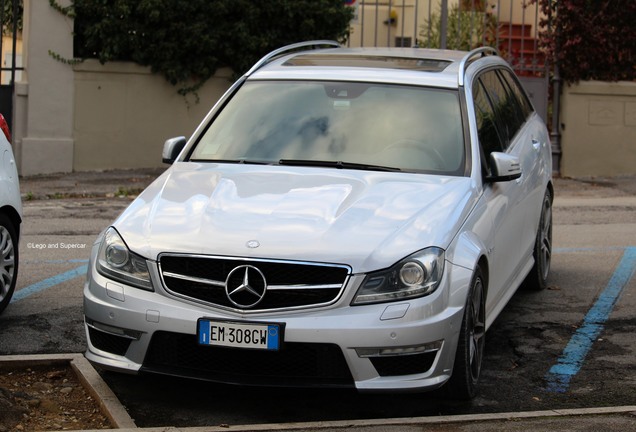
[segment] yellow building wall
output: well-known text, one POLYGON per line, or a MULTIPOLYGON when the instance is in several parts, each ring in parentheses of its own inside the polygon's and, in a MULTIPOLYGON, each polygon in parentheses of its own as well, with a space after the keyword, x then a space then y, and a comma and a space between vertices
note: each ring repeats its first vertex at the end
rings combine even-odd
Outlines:
MULTIPOLYGON (((12 56, 13 52, 13 39, 11 35, 7 36, 3 34, 2 39, 2 51, 0 59, 0 63, 2 64, 2 68, 7 68, 11 67, 12 56)), ((19 33, 16 43, 16 63, 18 67, 23 67, 23 50, 22 35, 19 33)), ((6 85, 10 84, 10 72, 2 70, 0 77, 0 82, 2 85, 6 85)), ((22 78, 22 71, 16 71, 16 82, 20 82, 22 78)))

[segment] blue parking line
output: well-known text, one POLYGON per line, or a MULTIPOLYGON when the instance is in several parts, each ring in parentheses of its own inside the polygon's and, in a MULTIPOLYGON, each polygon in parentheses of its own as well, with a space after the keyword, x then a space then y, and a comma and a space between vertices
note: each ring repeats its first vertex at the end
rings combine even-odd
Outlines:
POLYGON ((38 282, 15 292, 11 302, 15 302, 64 282, 65 282, 80 276, 86 275, 88 265, 85 264, 76 268, 38 282))
POLYGON ((596 252, 600 251, 604 252, 611 251, 624 251, 627 247, 619 246, 614 246, 612 247, 581 247, 559 248, 554 248, 552 252, 555 253, 565 253, 586 252, 596 252))
POLYGON ((74 259, 64 260, 60 259, 58 260, 20 260, 20 264, 39 264, 43 263, 50 264, 58 264, 63 263, 61 264, 70 263, 86 263, 90 260, 86 259, 74 259))
POLYGON ((636 268, 636 247, 629 247, 624 250, 623 256, 607 285, 585 317, 582 325, 577 330, 570 340, 557 362, 544 377, 547 383, 546 389, 548 392, 563 393, 567 391, 571 380, 580 370, 586 357, 592 346, 602 331, 619 297, 634 275, 636 268))

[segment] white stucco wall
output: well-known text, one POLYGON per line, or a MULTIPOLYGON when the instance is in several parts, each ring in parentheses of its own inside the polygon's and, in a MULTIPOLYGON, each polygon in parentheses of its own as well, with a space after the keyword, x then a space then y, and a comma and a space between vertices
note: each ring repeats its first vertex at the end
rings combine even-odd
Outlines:
MULTIPOLYGON (((161 166, 161 147, 166 139, 181 135, 189 136, 216 101, 231 85, 231 71, 221 70, 198 92, 201 101, 197 104, 194 97, 184 98, 162 76, 152 74, 149 69, 132 63, 113 62, 102 65, 97 60, 89 60, 73 65, 56 60, 49 53, 55 53, 65 59, 73 59, 73 21, 52 8, 47 0, 24 0, 24 71, 21 82, 16 83, 14 99, 14 149, 20 174, 27 175, 90 170, 151 167, 161 166)), ((60 5, 67 6, 71 0, 57 0, 60 5)))
MULTIPOLYGON (((24 0, 24 36, 25 68, 21 82, 17 83, 14 110, 14 120, 16 155, 19 171, 23 175, 71 171, 73 166, 74 74, 70 67, 54 59, 48 52, 54 52, 65 58, 72 58, 72 36, 73 24, 72 20, 52 9, 48 1, 36 0, 24 0)), ((59 3, 64 6, 69 4, 71 0, 60 0, 59 3)))
POLYGON ((178 87, 171 86, 162 76, 152 74, 148 68, 131 63, 113 62, 102 65, 96 60, 88 60, 73 67, 75 74, 74 103, 75 109, 73 170, 78 171, 124 168, 161 167, 161 151, 165 140, 177 136, 189 137, 213 105, 231 85, 231 70, 221 69, 198 91, 199 103, 191 94, 187 99, 177 93, 178 87))

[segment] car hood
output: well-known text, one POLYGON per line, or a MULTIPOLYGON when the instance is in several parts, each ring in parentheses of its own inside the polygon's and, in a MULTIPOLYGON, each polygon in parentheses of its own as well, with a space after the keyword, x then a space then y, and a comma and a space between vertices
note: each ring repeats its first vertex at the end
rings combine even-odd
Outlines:
POLYGON ((475 198, 470 178, 319 168, 181 162, 175 164, 146 189, 113 224, 132 251, 154 260, 164 252, 346 264, 356 273, 385 268, 414 252, 430 246, 447 247, 466 217, 475 198))

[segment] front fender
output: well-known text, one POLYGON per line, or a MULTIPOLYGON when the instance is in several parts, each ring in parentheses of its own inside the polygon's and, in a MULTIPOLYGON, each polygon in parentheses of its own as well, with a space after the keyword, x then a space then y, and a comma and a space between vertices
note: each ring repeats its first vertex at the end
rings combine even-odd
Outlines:
MULTIPOLYGON (((488 251, 486 247, 479 237, 474 232, 462 232, 452 244, 447 251, 447 259, 456 269, 455 273, 463 275, 461 284, 456 284, 457 288, 450 294, 450 305, 455 306, 464 307, 474 271, 480 263, 481 259, 487 259, 488 251), (458 270, 463 268, 463 271, 458 270)), ((487 266, 481 270, 487 275, 488 271, 487 266)))
POLYGON ((481 258, 488 255, 488 249, 481 239, 474 232, 462 232, 449 248, 447 252, 447 258, 452 264, 463 267, 470 270, 474 270, 481 258))

